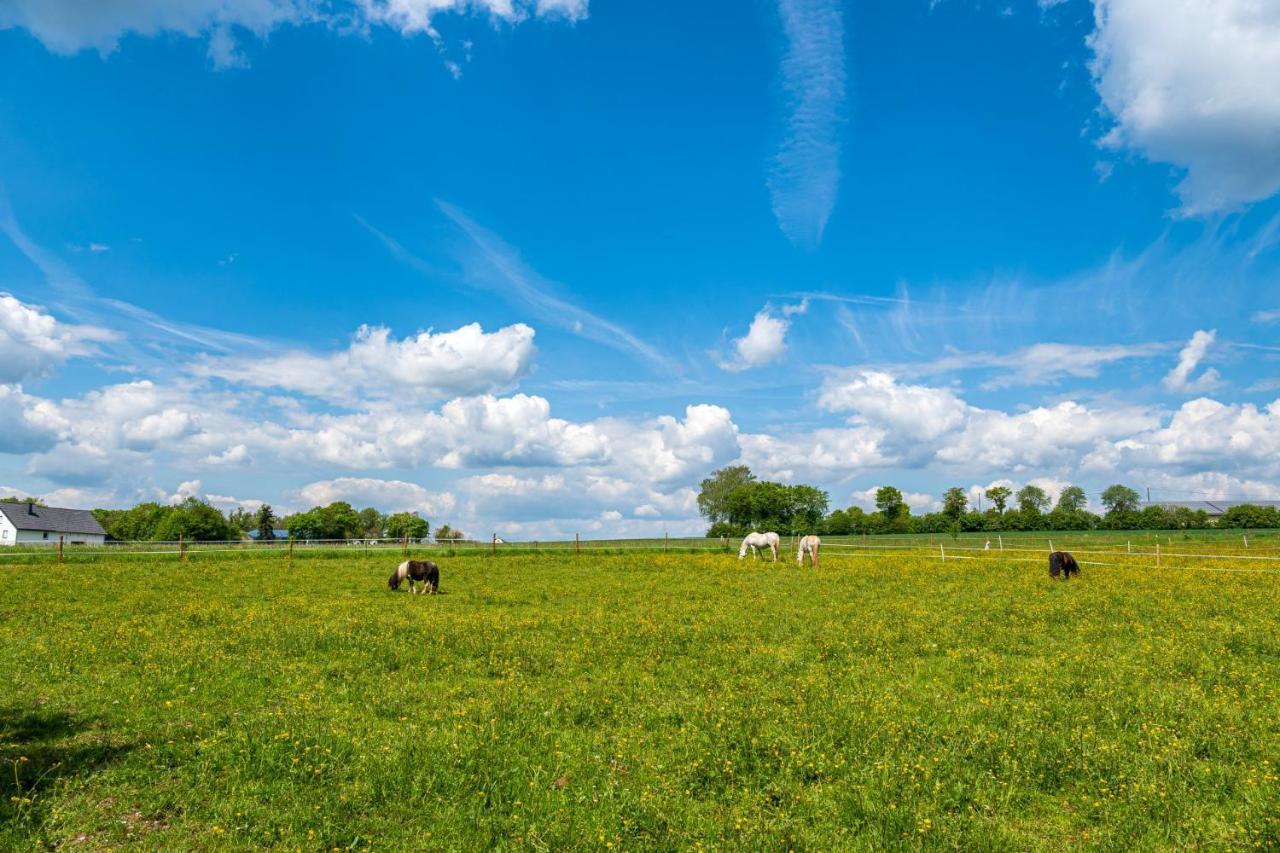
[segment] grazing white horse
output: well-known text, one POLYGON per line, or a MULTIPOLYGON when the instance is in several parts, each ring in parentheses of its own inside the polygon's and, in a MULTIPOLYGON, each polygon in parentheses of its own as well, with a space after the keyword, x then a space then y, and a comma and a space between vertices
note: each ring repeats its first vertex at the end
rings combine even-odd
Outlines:
POLYGON ((776 532, 751 532, 744 539, 740 548, 739 555, 740 560, 745 558, 748 548, 752 551, 753 558, 758 558, 758 548, 768 547, 772 554, 774 562, 778 562, 780 538, 776 532))
POLYGON ((817 568, 819 564, 819 550, 821 543, 820 538, 816 535, 805 535, 799 541, 799 549, 797 555, 797 560, 799 565, 803 566, 804 558, 805 554, 808 553, 813 567, 817 568))

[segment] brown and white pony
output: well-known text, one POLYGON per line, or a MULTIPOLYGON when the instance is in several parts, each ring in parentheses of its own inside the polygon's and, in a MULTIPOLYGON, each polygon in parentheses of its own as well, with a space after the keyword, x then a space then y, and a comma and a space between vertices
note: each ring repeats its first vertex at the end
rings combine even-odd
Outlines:
POLYGON ((439 570, 435 563, 431 561, 404 560, 390 576, 388 584, 391 590, 397 590, 402 582, 408 580, 410 594, 418 594, 414 582, 422 582, 424 589, 424 594, 434 594, 438 592, 439 582, 439 570))

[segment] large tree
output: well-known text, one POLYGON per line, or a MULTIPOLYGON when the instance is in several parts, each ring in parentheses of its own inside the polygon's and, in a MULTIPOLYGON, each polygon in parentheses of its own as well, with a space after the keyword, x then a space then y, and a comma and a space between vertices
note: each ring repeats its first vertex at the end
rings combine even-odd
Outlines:
POLYGON ((895 487, 889 486, 884 486, 877 489, 875 496, 875 503, 878 510, 888 519, 895 519, 905 515, 908 509, 901 491, 895 487))
POLYGON ((1040 487, 1029 484, 1018 491, 1017 498, 1021 511, 1030 514, 1039 514, 1044 512, 1050 507, 1050 501, 1046 492, 1040 487))
POLYGON ((730 497, 736 489, 754 483, 756 478, 745 464, 725 467, 713 472, 709 478, 703 479, 697 501, 701 514, 712 523, 730 520, 730 497))
POLYGON ((1087 497, 1085 491, 1081 488, 1077 486, 1067 486, 1060 494, 1057 504, 1057 508, 1066 511, 1073 512, 1077 512, 1085 509, 1087 505, 1087 497))
POLYGON ((389 538, 398 539, 406 537, 415 540, 427 539, 429 533, 429 525, 427 521, 419 517, 416 512, 400 512, 388 516, 386 520, 386 533, 389 538))
POLYGON ((1140 494, 1132 488, 1119 484, 1115 484, 1104 490, 1100 498, 1109 515, 1132 512, 1137 510, 1140 500, 1140 494))
POLYGON ((987 498, 991 501, 1000 515, 1005 512, 1008 500, 1012 495, 1012 490, 1006 486, 1002 485, 995 485, 987 489, 985 493, 987 498))
POLYGON ((272 507, 268 504, 263 503, 259 508, 256 514, 256 527, 258 534, 258 540, 262 542, 268 542, 274 539, 274 520, 272 507))
POLYGON ((951 487, 944 493, 942 514, 953 520, 958 520, 966 513, 968 506, 968 498, 964 490, 960 487, 951 487))

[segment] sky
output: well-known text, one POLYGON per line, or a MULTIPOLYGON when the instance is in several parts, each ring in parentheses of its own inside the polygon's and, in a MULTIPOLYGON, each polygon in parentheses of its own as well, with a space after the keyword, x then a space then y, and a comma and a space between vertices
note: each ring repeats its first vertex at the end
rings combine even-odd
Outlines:
POLYGON ((282 513, 336 500, 420 514, 483 539, 700 534, 696 487, 716 467, 746 463, 760 477, 822 486, 835 506, 870 506, 877 486, 896 484, 923 513, 952 485, 976 495, 993 483, 1084 486, 1094 503, 1106 485, 1122 481, 1157 500, 1280 499, 1280 87, 1280 7, 1249 0, 764 0, 748 2, 573 0, 0 0, 0 494, 40 495, 56 506, 113 507, 196 496, 225 510, 267 502, 282 513))

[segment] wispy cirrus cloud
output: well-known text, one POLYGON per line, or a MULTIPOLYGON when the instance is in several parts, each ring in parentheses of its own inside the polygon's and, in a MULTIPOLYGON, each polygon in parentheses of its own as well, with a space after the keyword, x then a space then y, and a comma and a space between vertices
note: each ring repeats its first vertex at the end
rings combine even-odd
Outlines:
POLYGON ((989 370, 994 374, 980 386, 987 390, 1011 387, 1056 384, 1067 378, 1082 379, 1096 379, 1104 368, 1128 360, 1146 359, 1169 352, 1175 345, 1162 342, 1122 345, 1093 345, 1046 342, 1023 347, 1006 353, 955 351, 929 361, 892 365, 886 368, 896 375, 911 378, 933 377, 970 371, 989 370))
POLYGON ((466 281, 475 287, 496 292, 524 306, 545 323, 559 327, 584 338, 639 357, 656 368, 666 372, 683 372, 676 362, 620 325, 597 315, 555 294, 562 287, 541 275, 524 261, 517 250, 491 231, 480 225, 451 203, 437 200, 437 207, 470 239, 469 249, 460 256, 466 281))
POLYGON ((787 46, 781 65, 782 85, 787 113, 785 136, 770 165, 767 183, 771 195, 773 211, 783 233, 798 247, 811 249, 820 244, 829 217, 835 205, 840 179, 840 128, 846 95, 846 83, 843 18, 840 4, 834 0, 779 0, 779 9, 787 46))
POLYGON ((155 361, 155 357, 134 344, 141 341, 225 352, 268 349, 267 343, 259 338, 165 318, 149 310, 123 301, 99 296, 91 286, 57 255, 30 237, 20 224, 5 195, 0 187, 0 230, 44 277, 51 305, 85 324, 128 332, 127 336, 102 332, 97 339, 116 351, 123 360, 131 362, 155 361))

